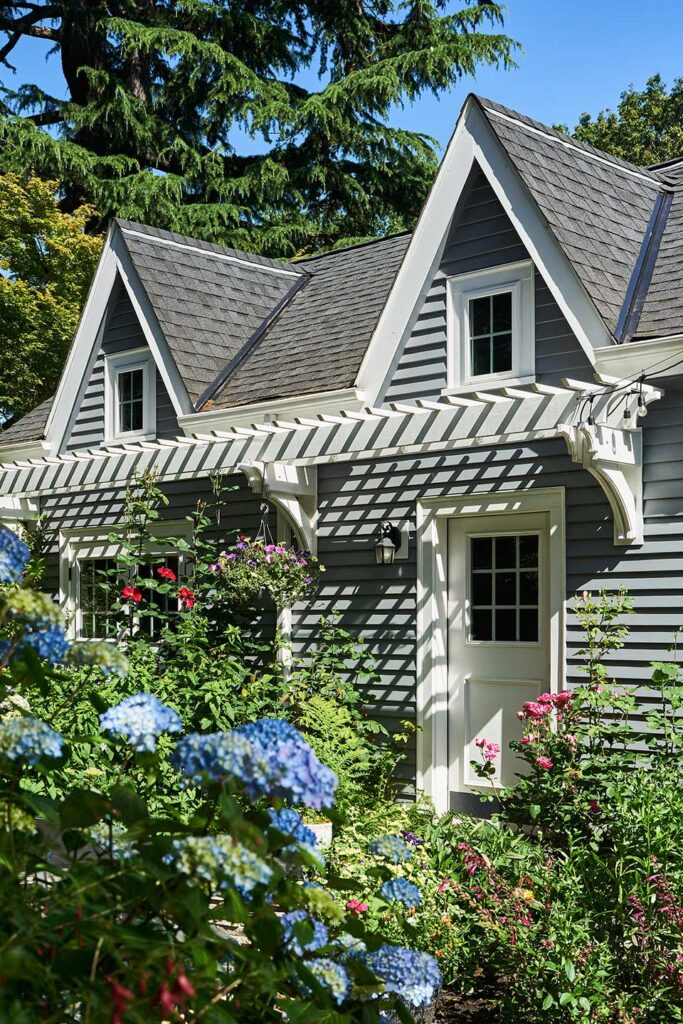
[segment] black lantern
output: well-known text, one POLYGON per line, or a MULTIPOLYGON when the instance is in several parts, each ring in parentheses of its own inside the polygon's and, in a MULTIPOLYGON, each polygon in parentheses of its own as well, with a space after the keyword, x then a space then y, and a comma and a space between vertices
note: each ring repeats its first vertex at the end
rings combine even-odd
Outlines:
POLYGON ((375 545, 376 560, 377 564, 391 564, 394 562, 396 553, 401 544, 401 532, 395 525, 390 522, 386 521, 381 524, 378 539, 375 545))

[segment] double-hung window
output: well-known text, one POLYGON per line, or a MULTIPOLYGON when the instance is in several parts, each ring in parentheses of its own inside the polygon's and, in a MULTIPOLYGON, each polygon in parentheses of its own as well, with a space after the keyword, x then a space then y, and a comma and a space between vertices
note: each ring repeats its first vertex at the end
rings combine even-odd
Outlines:
POLYGON ((156 427, 156 369, 152 355, 147 348, 109 355, 106 360, 105 386, 106 390, 105 409, 105 432, 107 441, 131 439, 154 436, 156 427))
POLYGON ((534 375, 534 289, 533 266, 529 261, 448 278, 448 391, 455 391, 531 380, 534 375))

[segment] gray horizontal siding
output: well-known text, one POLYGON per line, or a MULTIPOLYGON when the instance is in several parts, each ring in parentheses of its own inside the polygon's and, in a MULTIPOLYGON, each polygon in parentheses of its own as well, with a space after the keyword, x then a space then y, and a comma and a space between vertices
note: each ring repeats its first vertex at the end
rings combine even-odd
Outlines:
MULTIPOLYGON (((526 249, 482 172, 474 170, 462 202, 454 217, 439 268, 428 290, 411 331, 405 342, 385 396, 387 401, 438 396, 447 383, 447 318, 446 285, 448 277, 489 268, 529 258, 526 249)), ((592 371, 585 355, 562 313, 540 275, 535 273, 536 372, 538 381, 555 385, 566 375, 592 378, 592 371)))
MULTIPOLYGON (((67 450, 74 450, 101 445, 104 441, 104 417, 105 355, 128 351, 148 345, 134 309, 125 289, 120 284, 113 291, 100 351, 97 356, 67 443, 67 450)), ((163 438, 174 437, 180 432, 171 400, 161 376, 155 366, 156 395, 157 436, 163 438)))
MULTIPOLYGON (((381 682, 367 694, 377 714, 388 725, 415 715, 416 655, 416 566, 413 541, 408 561, 381 568, 374 563, 373 537, 381 520, 410 520, 414 532, 416 500, 429 497, 559 486, 565 487, 567 568, 566 595, 569 608, 582 589, 614 591, 623 583, 635 599, 636 612, 627 619, 632 631, 623 650, 608 661, 616 681, 635 687, 643 711, 651 701, 646 689, 651 661, 666 659, 674 632, 683 622, 683 480, 677 455, 683 450, 683 390, 670 388, 664 400, 654 404, 644 424, 645 544, 634 549, 613 546, 613 521, 606 497, 592 476, 570 460, 562 441, 548 441, 483 450, 461 451, 359 463, 326 465, 319 468, 319 556, 328 569, 319 599, 299 616, 296 641, 304 648, 315 641, 317 617, 338 610, 344 626, 356 635, 363 636, 377 661, 381 682)), ((567 611, 567 669, 569 685, 578 685, 583 678, 577 653, 584 643, 574 615, 567 611)), ((408 774, 415 769, 412 758, 404 767, 408 774)))

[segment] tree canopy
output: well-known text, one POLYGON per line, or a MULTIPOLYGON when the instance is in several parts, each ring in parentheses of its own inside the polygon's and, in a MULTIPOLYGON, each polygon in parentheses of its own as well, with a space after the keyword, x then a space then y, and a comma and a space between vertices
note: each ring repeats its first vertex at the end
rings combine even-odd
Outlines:
POLYGON ((683 78, 677 78, 669 91, 661 76, 657 74, 649 78, 642 92, 632 86, 623 92, 616 111, 604 110, 593 119, 589 113, 583 114, 572 133, 574 137, 621 158, 644 166, 683 156, 683 78))
POLYGON ((502 7, 484 0, 50 0, 0 2, 0 60, 5 68, 0 127, 0 169, 30 168, 41 177, 59 180, 66 209, 93 203, 103 221, 115 214, 270 255, 287 256, 411 226, 433 178, 437 160, 433 139, 388 124, 392 108, 429 92, 440 93, 483 64, 510 65, 516 44, 502 33, 502 7), (26 36, 48 41, 61 62, 67 98, 49 95, 29 81, 14 83, 11 73, 13 48, 26 36))
POLYGON ((74 333, 101 249, 102 239, 85 233, 84 228, 95 212, 85 205, 70 214, 59 211, 56 195, 56 184, 33 177, 24 185, 16 174, 0 175, 0 423, 19 418, 52 394, 58 382, 71 339, 74 333))

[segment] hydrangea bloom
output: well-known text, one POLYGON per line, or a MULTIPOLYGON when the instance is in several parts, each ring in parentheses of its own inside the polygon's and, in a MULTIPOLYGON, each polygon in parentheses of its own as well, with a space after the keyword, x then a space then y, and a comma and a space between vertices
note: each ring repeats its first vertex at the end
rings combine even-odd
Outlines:
POLYGON ((281 719, 263 719, 239 727, 233 731, 206 735, 192 734, 179 743, 173 761, 181 772, 197 784, 203 780, 218 781, 231 776, 241 780, 250 799, 257 800, 263 796, 276 796, 294 803, 301 803, 316 809, 333 805, 337 778, 330 769, 322 765, 296 728, 281 719))
POLYGON ((124 677, 128 671, 128 662, 124 654, 114 644, 103 641, 85 641, 76 643, 71 646, 68 659, 70 664, 81 667, 88 666, 98 667, 106 675, 114 674, 124 677))
POLYGON ((4 526, 0 526, 0 583, 17 583, 21 581, 23 573, 30 556, 29 548, 13 531, 4 526))
POLYGON ((25 647, 31 647, 39 656, 53 665, 60 664, 66 656, 69 649, 69 643, 66 638, 63 626, 50 623, 43 628, 39 628, 25 632, 19 645, 18 651, 25 647))
POLYGON ((178 742, 172 757, 173 765, 196 786, 205 781, 221 781, 230 776, 243 779, 249 776, 252 760, 252 745, 246 738, 239 736, 234 731, 207 734, 193 733, 184 737, 178 742))
POLYGON ((123 737, 137 751, 153 752, 156 748, 156 737, 163 732, 173 733, 182 731, 182 723, 177 713, 165 705, 154 695, 141 692, 125 699, 99 716, 101 728, 111 735, 123 737))
POLYGON ((419 889, 413 884, 403 877, 399 877, 385 882, 381 887, 380 893, 386 900, 391 902, 395 901, 400 903, 409 908, 418 907, 421 903, 421 895, 419 889))
POLYGON ((349 994, 351 987, 350 979, 344 967, 327 958, 316 958, 306 961, 306 966, 320 984, 327 989, 336 1004, 341 1005, 349 994))
POLYGON ((291 836, 297 842, 312 847, 316 847, 317 841, 314 831, 304 824, 300 814, 291 808, 284 807, 276 812, 273 808, 269 809, 269 815, 273 827, 283 834, 291 836))
POLYGON ((284 945, 290 948, 298 956, 302 956, 307 952, 315 952, 327 945, 329 937, 327 928, 321 921, 309 914, 304 910, 295 910, 281 915, 280 921, 284 945), (309 940, 302 943, 296 935, 295 925, 305 921, 312 929, 312 935, 309 940))
POLYGON ((369 849, 374 855, 385 858, 395 864, 401 863, 410 860, 413 856, 413 851, 401 837, 396 835, 386 835, 372 840, 369 844, 369 849))
POLYGON ((44 722, 33 717, 16 717, 0 723, 0 754, 12 761, 24 760, 29 764, 34 765, 44 757, 55 758, 61 757, 63 744, 62 737, 44 722))
POLYGON ((441 985, 441 975, 436 960, 428 954, 396 946, 384 945, 377 950, 362 957, 364 963, 384 984, 386 992, 395 994, 410 1006, 415 1007, 424 1006, 434 999, 441 985))
POLYGON ((333 805, 337 779, 335 773, 321 763, 295 727, 281 719, 263 719, 241 726, 234 731, 251 742, 256 759, 260 761, 265 771, 264 777, 245 781, 252 796, 269 795, 319 810, 333 805))
POLYGON ((272 870, 263 860, 250 850, 226 835, 184 837, 173 842, 174 852, 168 856, 168 862, 173 864, 182 874, 195 875, 222 890, 234 887, 241 895, 246 896, 258 885, 266 885, 272 877, 272 870))

